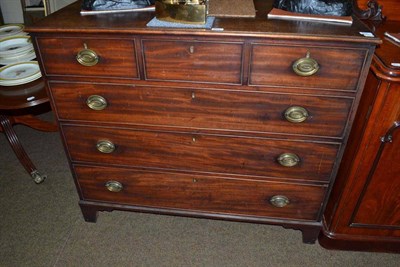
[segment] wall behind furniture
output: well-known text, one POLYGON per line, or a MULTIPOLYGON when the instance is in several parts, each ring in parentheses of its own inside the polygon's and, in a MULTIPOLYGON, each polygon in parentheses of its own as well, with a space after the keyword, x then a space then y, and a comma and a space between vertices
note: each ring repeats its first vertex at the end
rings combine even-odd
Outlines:
POLYGON ((48 0, 48 2, 50 6, 50 12, 52 13, 76 1, 77 0, 48 0))
MULTIPOLYGON (((24 23, 24 18, 23 14, 22 7, 20 0, 0 0, 0 5, 4 21, 4 23, 24 23)), ((47 3, 49 6, 50 13, 54 12, 71 3, 77 1, 75 0, 48 0, 47 3)))
POLYGON ((24 22, 21 4, 19 0, 0 0, 0 4, 3 17, 4 21, 4 23, 22 23, 24 22))

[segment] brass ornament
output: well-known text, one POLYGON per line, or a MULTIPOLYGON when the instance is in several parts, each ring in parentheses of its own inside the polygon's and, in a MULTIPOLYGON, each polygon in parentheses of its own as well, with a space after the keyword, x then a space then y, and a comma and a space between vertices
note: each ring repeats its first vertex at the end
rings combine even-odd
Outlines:
POLYGON ((105 187, 111 192, 119 192, 123 189, 123 185, 120 182, 116 181, 108 181, 107 183, 106 181, 105 187))
POLYGON ((80 64, 84 66, 92 66, 96 65, 99 61, 99 58, 96 52, 88 48, 86 43, 84 43, 84 49, 83 49, 77 53, 76 59, 78 62, 80 64))
POLYGON ((284 113, 284 116, 287 121, 294 123, 300 123, 306 121, 309 116, 309 112, 304 107, 298 106, 292 106, 288 108, 287 108, 284 113))
POLYGON ((92 95, 88 97, 86 103, 89 108, 93 110, 102 110, 106 108, 108 104, 106 99, 104 97, 97 95, 92 95))
POLYGON ((274 206, 280 208, 287 206, 290 202, 288 197, 281 195, 276 195, 272 197, 271 196, 270 203, 274 206))
POLYGON ((315 75, 313 74, 317 73, 320 67, 317 61, 314 59, 310 57, 310 52, 307 52, 306 57, 298 59, 298 60, 294 62, 293 67, 292 65, 293 70, 297 75, 305 77, 315 75))
POLYGON ((111 153, 115 151, 115 146, 111 141, 107 140, 101 140, 97 142, 96 147, 99 152, 107 154, 111 153))
POLYGON ((286 167, 293 167, 299 164, 300 162, 300 157, 297 155, 293 153, 284 153, 280 155, 279 156, 277 159, 278 163, 283 166, 286 167))

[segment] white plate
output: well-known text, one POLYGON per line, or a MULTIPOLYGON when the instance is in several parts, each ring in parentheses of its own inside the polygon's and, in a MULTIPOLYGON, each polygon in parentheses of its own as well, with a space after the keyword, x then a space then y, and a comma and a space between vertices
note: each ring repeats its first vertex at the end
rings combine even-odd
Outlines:
POLYGON ((15 35, 26 34, 24 33, 23 32, 24 26, 21 24, 5 24, 7 25, 0 26, 0 38, 2 38, 15 35))
POLYGON ((24 62, 29 61, 36 58, 36 55, 34 50, 31 50, 26 53, 19 56, 13 57, 0 57, 0 65, 7 65, 15 63, 24 62))
POLYGON ((8 81, 3 83, 0 80, 0 86, 13 86, 25 84, 36 80, 40 78, 41 76, 40 72, 39 74, 32 76, 28 78, 17 80, 8 81))
POLYGON ((23 84, 33 81, 41 77, 40 69, 37 61, 30 61, 28 62, 23 62, 11 64, 4 67, 0 68, 0 85, 7 86, 11 86, 23 84))
POLYGON ((1 86, 13 86, 20 85, 32 82, 40 78, 42 76, 40 75, 35 75, 37 76, 33 76, 29 78, 21 80, 18 80, 11 82, 3 84, 0 83, 1 86))
POLYGON ((12 36, 6 38, 0 39, 0 57, 11 57, 20 55, 29 51, 33 49, 33 47, 30 36, 12 36))
POLYGON ((4 56, 0 56, 0 58, 4 59, 8 59, 12 60, 13 58, 25 56, 30 53, 34 52, 34 48, 32 46, 30 50, 27 50, 17 54, 15 54, 4 56))

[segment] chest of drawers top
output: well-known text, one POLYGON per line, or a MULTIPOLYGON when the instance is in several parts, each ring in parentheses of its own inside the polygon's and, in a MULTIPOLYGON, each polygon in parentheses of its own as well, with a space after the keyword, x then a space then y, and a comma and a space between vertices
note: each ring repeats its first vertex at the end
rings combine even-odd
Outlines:
POLYGON ((121 35, 163 35, 167 34, 180 37, 187 36, 227 37, 231 38, 236 37, 271 38, 275 39, 298 40, 311 40, 368 43, 380 43, 379 39, 374 37, 365 37, 362 33, 371 31, 364 24, 355 18, 352 25, 340 25, 325 23, 317 23, 302 21, 272 20, 267 19, 267 15, 271 8, 273 1, 269 0, 263 1, 254 1, 256 5, 257 14, 255 18, 216 18, 213 24, 213 29, 167 28, 155 28, 146 26, 149 21, 154 18, 155 12, 130 12, 114 14, 80 15, 81 1, 77 1, 63 9, 58 11, 28 27, 27 31, 33 34, 38 34, 42 33, 51 34, 91 34, 95 36, 100 34, 121 35))

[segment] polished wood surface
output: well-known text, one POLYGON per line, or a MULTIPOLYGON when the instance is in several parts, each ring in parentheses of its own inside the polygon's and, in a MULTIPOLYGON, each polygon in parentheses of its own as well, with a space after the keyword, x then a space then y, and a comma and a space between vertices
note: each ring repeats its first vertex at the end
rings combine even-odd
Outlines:
POLYGON ((98 211, 125 210, 275 224, 302 230, 304 243, 314 243, 321 228, 321 217, 344 150, 375 46, 381 40, 373 37, 367 38, 359 33, 369 29, 356 18, 352 26, 266 19, 272 1, 256 2, 257 18, 217 18, 213 26, 218 30, 163 28, 148 28, 145 24, 154 17, 154 13, 146 12, 84 16, 79 15, 80 3, 73 4, 49 16, 34 26, 29 27, 47 83, 48 92, 58 120, 80 198, 79 203, 86 221, 96 222, 98 211), (318 62, 319 68, 314 75, 304 76, 296 74, 292 67, 294 63, 308 54, 318 62), (74 59, 84 46, 98 53, 98 63, 93 66, 82 66, 74 59), (122 188, 106 187, 108 182, 120 184, 122 188), (98 100, 94 107, 89 101, 94 97, 98 100), (293 106, 295 112, 286 111, 293 106))
POLYGON ((170 80, 201 82, 223 83, 232 84, 241 84, 242 60, 243 41, 235 43, 208 42, 187 41, 156 38, 158 40, 142 40, 142 44, 144 57, 145 75, 145 80, 163 80, 172 81, 170 80))
POLYGON ((45 103, 49 101, 45 88, 45 81, 41 78, 37 80, 26 84, 14 86, 0 86, 0 110, 14 110, 26 108, 36 106, 40 104, 45 103))
POLYGON ((324 230, 319 241, 325 247, 335 249, 360 250, 390 252, 400 252, 400 205, 399 201, 400 179, 400 163, 398 159, 400 155, 400 69, 392 66, 390 62, 399 62, 400 47, 391 42, 383 37, 383 32, 400 28, 400 22, 389 20, 380 25, 376 33, 383 38, 384 42, 376 51, 356 119, 349 141, 349 145, 344 156, 343 164, 340 168, 337 180, 324 217, 324 230))
POLYGON ((132 123, 142 125, 172 126, 187 130, 195 128, 204 130, 239 131, 264 134, 272 132, 295 135, 302 139, 308 136, 324 137, 331 139, 341 139, 344 134, 346 125, 341 122, 349 118, 353 99, 336 96, 312 96, 294 93, 290 94, 266 92, 261 94, 253 91, 237 91, 196 88, 176 87, 145 86, 115 85, 92 83, 70 83, 50 82, 53 97, 56 103, 60 120, 71 120, 122 123, 132 123), (305 122, 297 124, 288 123, 283 115, 287 109, 295 105, 302 106, 308 111, 310 115, 305 122), (92 95, 100 95, 107 101, 107 107, 100 111, 89 109, 85 101, 92 95))
POLYGON ((72 161, 77 162, 95 162, 99 161, 105 164, 120 165, 129 165, 138 167, 172 169, 179 169, 187 171, 226 173, 237 175, 250 175, 254 178, 274 178, 282 180, 329 181, 339 146, 334 144, 318 144, 296 140, 284 141, 286 140, 246 138, 238 136, 227 137, 223 136, 205 135, 193 133, 149 131, 143 131, 123 129, 112 129, 96 127, 78 127, 62 126, 72 161), (301 163, 291 168, 279 164, 276 159, 283 153, 294 153, 300 157, 301 163), (111 153, 101 153, 95 149, 98 140, 107 140, 113 142, 117 149, 111 153), (319 168, 319 172, 314 171, 319 168))
POLYGON ((390 21, 388 20, 377 27, 375 33, 382 38, 383 42, 375 52, 376 56, 372 67, 376 70, 375 72, 378 77, 388 81, 399 82, 400 78, 400 73, 399 68, 391 65, 393 63, 400 62, 399 44, 396 44, 391 40, 383 35, 385 32, 398 33, 400 32, 400 24, 396 21, 390 21))
POLYGON ((253 85, 262 85, 291 86, 320 89, 345 90, 354 91, 357 87, 357 78, 360 74, 362 65, 368 53, 368 49, 362 50, 357 50, 347 47, 337 47, 333 45, 321 45, 315 44, 310 46, 306 44, 302 45, 298 44, 293 45, 285 44, 279 45, 275 42, 270 44, 254 44, 252 47, 252 57, 250 65, 251 71, 249 79, 249 83, 253 85), (293 64, 293 58, 301 59, 306 57, 308 52, 311 58, 316 60, 320 66, 320 70, 318 71, 318 75, 308 77, 305 79, 293 75, 293 71, 286 67, 293 64))
POLYGON ((315 221, 318 216, 321 200, 326 192, 326 187, 294 184, 282 184, 269 181, 261 181, 242 179, 233 179, 229 177, 219 177, 194 174, 172 173, 159 171, 155 172, 140 171, 122 168, 107 168, 76 165, 75 169, 79 182, 83 189, 82 194, 84 200, 106 202, 125 205, 142 205, 142 206, 205 212, 214 213, 221 213, 239 216, 241 215, 258 217, 260 221, 267 217, 301 219, 299 220, 315 221), (119 194, 104 189, 109 177, 121 177, 120 181, 124 186, 123 193, 119 194), (279 208, 272 205, 269 200, 274 196, 285 194, 293 203, 286 208, 279 208))
POLYGON ((138 72, 136 63, 134 43, 129 40, 116 40, 93 38, 72 39, 70 38, 38 38, 38 45, 42 48, 41 52, 46 73, 48 76, 59 75, 90 76, 138 78, 138 72), (87 48, 97 52, 100 59, 99 63, 91 67, 84 66, 76 63, 76 56, 80 51, 84 49, 84 44, 86 44, 87 48), (64 54, 59 54, 61 49, 64 54))

